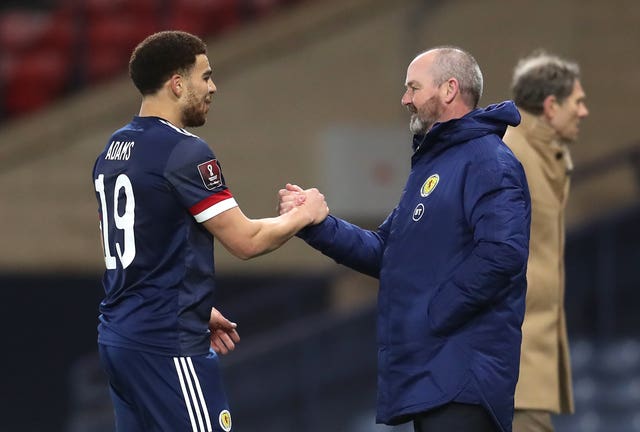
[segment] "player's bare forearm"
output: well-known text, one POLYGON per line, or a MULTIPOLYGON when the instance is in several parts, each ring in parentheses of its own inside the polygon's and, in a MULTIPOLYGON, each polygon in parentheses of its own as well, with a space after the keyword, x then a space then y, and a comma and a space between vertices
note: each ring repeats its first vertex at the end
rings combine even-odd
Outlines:
POLYGON ((238 207, 230 209, 204 222, 204 226, 235 256, 241 259, 249 259, 269 252, 281 246, 301 229, 310 224, 318 223, 326 218, 329 210, 322 194, 315 188, 305 192, 305 199, 303 204, 278 217, 258 219, 248 219, 238 207))

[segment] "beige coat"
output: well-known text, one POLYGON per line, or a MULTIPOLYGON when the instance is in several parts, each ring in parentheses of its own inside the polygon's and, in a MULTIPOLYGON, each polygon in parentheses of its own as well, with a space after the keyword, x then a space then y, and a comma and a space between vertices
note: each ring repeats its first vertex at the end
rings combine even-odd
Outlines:
POLYGON ((524 166, 531 195, 532 209, 530 247, 527 276, 526 312, 522 330, 523 335, 519 379, 516 387, 515 400, 515 409, 531 409, 562 413, 574 412, 571 382, 571 375, 564 307, 564 285, 565 207, 569 190, 569 173, 573 167, 567 145, 558 143, 553 129, 535 116, 520 110, 523 122, 516 128, 508 127, 504 140, 524 166))

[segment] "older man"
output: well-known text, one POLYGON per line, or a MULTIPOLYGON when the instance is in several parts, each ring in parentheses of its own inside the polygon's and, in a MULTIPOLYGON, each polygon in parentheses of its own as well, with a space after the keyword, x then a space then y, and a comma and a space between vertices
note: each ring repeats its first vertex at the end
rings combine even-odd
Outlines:
MULTIPOLYGON (((377 421, 391 425, 412 421, 416 432, 447 431, 466 432, 511 431, 514 391, 517 380, 526 284, 525 278, 529 235, 530 199, 522 166, 501 139, 508 125, 518 125, 520 117, 513 103, 508 102, 479 109, 477 105, 482 92, 482 74, 474 58, 463 50, 451 47, 439 47, 418 55, 408 67, 402 104, 411 112, 410 128, 413 133, 412 169, 399 204, 376 231, 364 230, 332 215, 316 226, 307 228, 299 234, 307 243, 338 262, 379 279, 378 318, 378 388, 377 421)), ((281 192, 280 212, 288 212, 303 191, 298 186, 289 185, 281 192)))

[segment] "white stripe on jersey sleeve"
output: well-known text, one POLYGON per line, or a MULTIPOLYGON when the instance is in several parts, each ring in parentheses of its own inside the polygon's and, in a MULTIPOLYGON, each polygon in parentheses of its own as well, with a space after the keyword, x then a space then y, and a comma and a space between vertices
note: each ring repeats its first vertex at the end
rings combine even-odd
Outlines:
POLYGON ((210 207, 195 215, 194 216, 195 220, 200 223, 204 222, 212 218, 225 211, 238 206, 238 205, 234 198, 228 198, 210 207))

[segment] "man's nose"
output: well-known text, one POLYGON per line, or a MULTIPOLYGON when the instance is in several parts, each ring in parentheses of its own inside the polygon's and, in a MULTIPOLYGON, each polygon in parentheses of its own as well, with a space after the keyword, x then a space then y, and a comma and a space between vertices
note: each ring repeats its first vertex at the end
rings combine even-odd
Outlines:
POLYGON ((582 118, 586 117, 589 115, 589 111, 586 105, 582 105, 580 110, 579 113, 579 117, 582 118))

